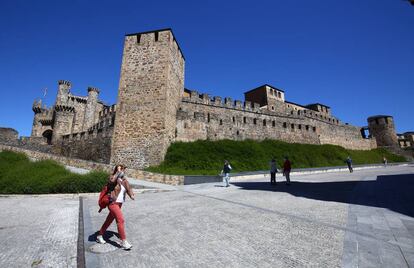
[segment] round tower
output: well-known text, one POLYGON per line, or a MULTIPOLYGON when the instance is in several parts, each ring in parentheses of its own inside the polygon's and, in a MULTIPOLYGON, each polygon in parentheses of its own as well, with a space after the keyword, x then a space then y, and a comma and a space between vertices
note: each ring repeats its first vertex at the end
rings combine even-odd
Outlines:
POLYGON ((42 101, 40 100, 35 100, 33 104, 32 109, 35 115, 34 116, 33 120, 31 136, 37 137, 41 135, 41 127, 40 118, 42 111, 42 101))
POLYGON ((88 130, 91 127, 95 124, 95 115, 98 102, 99 89, 94 87, 88 87, 88 96, 86 105, 85 110, 83 128, 84 131, 88 130))
POLYGON ((398 139, 396 133, 394 124, 393 117, 388 115, 375 115, 377 116, 372 116, 367 119, 370 134, 375 138, 377 143, 378 147, 391 147, 389 146, 398 147, 398 139))
POLYGON ((54 110, 55 110, 54 114, 53 123, 53 129, 52 144, 57 145, 58 145, 63 135, 66 135, 71 133, 74 115, 75 110, 74 107, 63 105, 55 105, 54 110))
POLYGON ((56 105, 66 105, 68 101, 68 96, 70 92, 71 84, 71 82, 64 80, 59 80, 58 83, 58 92, 56 100, 56 105))

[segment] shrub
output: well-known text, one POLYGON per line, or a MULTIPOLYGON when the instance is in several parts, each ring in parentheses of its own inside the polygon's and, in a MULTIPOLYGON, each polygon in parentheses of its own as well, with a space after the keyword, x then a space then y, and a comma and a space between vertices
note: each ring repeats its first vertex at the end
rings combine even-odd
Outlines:
POLYGON ((202 175, 217 175, 221 170, 225 159, 229 160, 235 172, 262 170, 267 170, 272 157, 276 158, 278 166, 282 166, 283 156, 288 156, 291 161, 294 168, 322 167, 327 166, 341 166, 345 165, 344 161, 349 154, 353 160, 354 164, 362 164, 381 163, 383 156, 387 157, 389 162, 404 162, 405 158, 391 153, 384 149, 376 149, 368 151, 352 150, 348 150, 342 147, 333 145, 317 145, 288 143, 280 141, 271 140, 257 141, 248 140, 240 141, 224 140, 214 141, 200 141, 192 142, 177 142, 172 144, 168 149, 165 159, 160 165, 147 168, 148 171, 170 174, 191 175, 197 174, 202 175))
POLYGON ((45 160, 33 162, 28 159, 25 154, 6 151, 0 152, 0 194, 35 194, 58 193, 70 193, 93 192, 99 192, 106 181, 108 174, 103 172, 91 172, 83 175, 72 173, 56 162, 51 160, 45 160))

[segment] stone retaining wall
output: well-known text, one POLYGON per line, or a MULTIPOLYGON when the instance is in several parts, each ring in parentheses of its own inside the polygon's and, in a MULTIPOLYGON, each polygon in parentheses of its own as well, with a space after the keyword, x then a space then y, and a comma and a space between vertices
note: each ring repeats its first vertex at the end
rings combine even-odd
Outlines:
MULTIPOLYGON (((66 157, 52 154, 29 150, 12 146, 0 144, 0 151, 7 150, 16 152, 25 153, 28 157, 33 158, 37 160, 43 160, 48 159, 53 160, 61 164, 91 170, 99 170, 104 171, 108 173, 112 171, 113 167, 112 165, 88 161, 80 159, 66 157)), ((148 181, 168 184, 171 185, 180 185, 184 184, 184 176, 159 174, 140 170, 132 169, 127 169, 127 176, 148 181)))

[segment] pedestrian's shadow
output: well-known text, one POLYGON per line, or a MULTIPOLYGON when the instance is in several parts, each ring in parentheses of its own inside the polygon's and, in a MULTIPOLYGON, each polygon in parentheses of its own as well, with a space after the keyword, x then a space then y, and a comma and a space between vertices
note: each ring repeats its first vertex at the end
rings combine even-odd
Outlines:
MULTIPOLYGON (((109 244, 117 248, 121 248, 120 244, 112 240, 111 238, 115 237, 119 240, 120 238, 118 234, 112 231, 106 231, 104 235, 103 236, 104 240, 109 244)), ((96 242, 97 237, 99 233, 98 231, 94 233, 90 235, 89 234, 88 241, 91 242, 96 242)))
POLYGON ((285 192, 295 196, 318 200, 329 201, 360 205, 376 207, 383 207, 414 218, 414 174, 401 174, 397 175, 385 175, 377 176, 376 180, 352 181, 311 182, 302 182, 292 181, 289 186, 282 182, 277 182, 276 186, 266 182, 232 182, 243 190, 253 190, 279 192, 285 192))

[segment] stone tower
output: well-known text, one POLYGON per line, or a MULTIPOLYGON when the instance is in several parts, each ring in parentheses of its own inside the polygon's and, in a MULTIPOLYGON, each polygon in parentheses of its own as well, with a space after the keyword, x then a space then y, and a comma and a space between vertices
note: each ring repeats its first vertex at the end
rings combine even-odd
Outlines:
POLYGON ((32 109, 35 115, 34 116, 33 120, 31 136, 39 136, 42 134, 41 131, 40 117, 42 112, 42 101, 40 100, 35 100, 33 104, 32 109))
POLYGON ((162 161, 171 142, 174 138, 176 125, 176 114, 184 89, 184 71, 185 59, 171 29, 163 29, 154 31, 131 34, 125 36, 117 105, 117 112, 111 149, 111 163, 121 163, 131 167, 141 169, 149 166, 158 164, 162 161))
POLYGON ((98 101, 99 89, 92 87, 88 87, 88 96, 86 105, 85 110, 83 126, 83 130, 85 131, 87 130, 94 125, 95 121, 96 108, 98 103, 98 101))
POLYGON ((68 102, 69 91, 71 87, 71 83, 69 81, 59 80, 58 83, 58 93, 55 104, 54 108, 53 125, 53 129, 52 144, 58 145, 63 135, 70 134, 71 132, 74 115, 75 110, 73 106, 68 106, 69 100, 68 102))
POLYGON ((378 115, 376 116, 372 116, 367 119, 370 134, 375 138, 378 146, 381 147, 398 147, 398 140, 395 129, 394 124, 393 117, 388 115, 378 115))
POLYGON ((71 84, 71 82, 63 80, 59 80, 58 83, 58 91, 56 100, 56 104, 59 105, 66 105, 68 101, 68 96, 70 92, 71 84))

